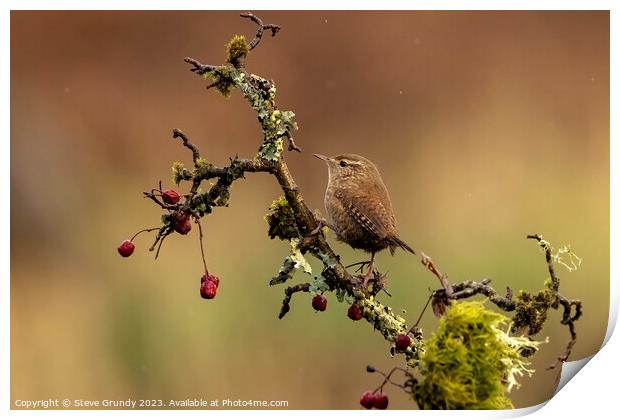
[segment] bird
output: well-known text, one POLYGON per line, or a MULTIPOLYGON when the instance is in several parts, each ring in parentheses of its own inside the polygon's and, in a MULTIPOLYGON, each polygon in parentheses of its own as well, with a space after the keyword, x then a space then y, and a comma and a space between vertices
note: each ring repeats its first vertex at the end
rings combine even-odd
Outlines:
POLYGON ((416 252, 399 237, 395 216, 387 189, 375 164, 365 157, 354 154, 343 154, 332 157, 316 154, 314 156, 326 163, 328 168, 328 182, 324 199, 325 209, 330 220, 325 223, 329 228, 335 232, 337 239, 349 245, 353 248, 363 250, 371 254, 368 271, 363 280, 364 289, 368 281, 373 277, 375 254, 380 251, 388 248, 393 256, 396 248, 401 248, 413 254, 416 252))

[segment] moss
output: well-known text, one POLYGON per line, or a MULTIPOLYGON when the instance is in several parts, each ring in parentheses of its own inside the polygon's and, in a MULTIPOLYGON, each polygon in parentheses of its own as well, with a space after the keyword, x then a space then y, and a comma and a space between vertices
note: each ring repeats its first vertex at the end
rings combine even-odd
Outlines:
POLYGON ((512 402, 506 395, 514 386, 518 386, 515 376, 534 373, 526 366, 530 363, 522 356, 525 349, 536 349, 540 343, 531 341, 526 338, 509 336, 505 331, 509 326, 509 319, 502 314, 486 309, 482 301, 455 303, 450 305, 441 320, 437 331, 427 340, 419 364, 420 372, 423 378, 414 388, 414 396, 421 408, 428 409, 502 409, 513 408, 512 402))
POLYGON ((233 78, 234 70, 228 67, 224 66, 223 67, 219 67, 211 71, 204 73, 203 77, 207 80, 211 80, 211 86, 216 88, 220 94, 225 97, 229 97, 232 91, 234 84, 233 78))
POLYGON ((269 227, 268 234, 271 239, 277 237, 282 240, 289 240, 293 238, 298 238, 300 235, 296 225, 295 216, 293 211, 285 197, 282 196, 272 202, 268 212, 265 216, 265 219, 269 227))
POLYGON ((249 48, 243 35, 235 35, 229 42, 226 47, 227 51, 227 61, 235 66, 239 64, 241 59, 245 58, 249 52, 249 48))
POLYGON ((172 166, 172 181, 177 185, 183 180, 188 180, 192 179, 192 175, 190 171, 186 168, 182 162, 175 161, 172 166))
POLYGON ((534 295, 522 291, 516 298, 516 307, 511 330, 513 333, 519 331, 524 328, 527 328, 527 335, 535 335, 540 332, 547 317, 548 310, 554 303, 554 299, 551 290, 547 288, 534 295))

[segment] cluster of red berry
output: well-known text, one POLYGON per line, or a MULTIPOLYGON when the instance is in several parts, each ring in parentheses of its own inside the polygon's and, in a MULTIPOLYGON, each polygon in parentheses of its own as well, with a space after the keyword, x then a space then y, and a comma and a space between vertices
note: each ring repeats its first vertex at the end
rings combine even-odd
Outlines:
MULTIPOLYGON (((394 341, 396 350, 402 352, 406 351, 411 344, 411 337, 407 334, 400 334, 396 336, 394 341)), ((325 311, 327 306, 327 298, 322 294, 316 294, 312 299, 312 307, 317 311, 325 311)), ((353 303, 348 309, 347 316, 351 319, 355 321, 361 320, 363 318, 363 314, 362 310, 357 303, 353 303)))
POLYGON ((360 403, 364 408, 369 409, 375 408, 378 409, 386 409, 388 405, 389 401, 388 396, 380 391, 367 391, 362 394, 360 399, 360 403))
MULTIPOLYGON (((216 295, 220 281, 218 277, 207 272, 201 277, 200 294, 203 299, 213 299, 216 295)), ((179 213, 172 222, 172 226, 173 230, 180 234, 185 235, 189 233, 192 227, 191 222, 191 214, 187 213, 179 213)), ((159 228, 154 228, 150 229, 145 229, 138 232, 130 239, 125 240, 118 246, 117 250, 122 257, 128 257, 132 255, 135 249, 135 245, 133 241, 140 233, 156 230, 159 228)), ((168 205, 173 205, 179 203, 181 196, 174 190, 170 189, 165 191, 155 190, 159 192, 163 202, 168 205)), ((205 272, 206 270, 206 262, 205 264, 205 272)), ((203 258, 204 261, 204 253, 203 258)))
MULTIPOLYGON (((367 391, 363 393, 360 399, 360 403, 364 408, 369 409, 375 408, 378 409, 386 409, 389 402, 388 396, 382 392, 382 387, 375 391, 367 391)), ((412 345, 412 339, 408 334, 400 333, 394 339, 394 347, 397 352, 405 352, 412 345)), ((315 294, 312 299, 312 307, 317 311, 325 311, 327 307, 327 298, 322 294, 315 294)), ((354 303, 348 308, 347 315, 351 320, 357 321, 363 319, 363 312, 358 303, 354 303)), ((368 367, 368 372, 375 372, 375 368, 368 367)), ((388 376, 384 384, 389 378, 388 376)))

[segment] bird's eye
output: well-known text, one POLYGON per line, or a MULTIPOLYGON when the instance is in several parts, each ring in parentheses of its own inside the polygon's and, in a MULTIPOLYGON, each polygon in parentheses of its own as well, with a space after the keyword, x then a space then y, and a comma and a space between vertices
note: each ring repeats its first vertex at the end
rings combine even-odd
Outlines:
POLYGON ((340 164, 341 167, 345 167, 347 166, 347 162, 343 160, 341 160, 339 164, 340 164))

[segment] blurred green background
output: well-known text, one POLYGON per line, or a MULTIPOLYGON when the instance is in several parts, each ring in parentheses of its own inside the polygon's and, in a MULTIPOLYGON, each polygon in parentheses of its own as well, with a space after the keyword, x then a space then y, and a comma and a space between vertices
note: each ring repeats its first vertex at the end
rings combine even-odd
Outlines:
MULTIPOLYGON (((232 12, 11 12, 11 399, 84 398, 92 399, 177 398, 288 400, 290 408, 357 409, 360 393, 379 384, 379 377, 365 373, 366 363, 383 369, 402 364, 401 357, 391 359, 387 343, 364 322, 353 323, 332 295, 326 313, 314 313, 308 295, 295 295, 289 315, 277 320, 284 287, 268 287, 288 249, 287 244, 267 239, 263 214, 280 191, 269 175, 251 175, 233 186, 229 209, 218 209, 204 221, 208 264, 222 280, 216 300, 203 301, 198 292, 202 268, 196 228, 186 237, 169 237, 157 262, 147 250, 153 237, 140 236, 132 259, 119 258, 117 244, 141 228, 158 225, 160 210, 140 194, 162 180, 169 187, 172 161, 191 162, 189 152, 171 138, 172 127, 184 129, 210 161, 224 165, 232 155, 253 156, 262 138, 255 116, 238 91, 225 100, 187 69, 185 55, 216 65, 224 60, 224 45, 235 32, 253 36, 255 27, 232 12)), ((609 291, 609 14, 605 12, 261 12, 259 16, 284 28, 276 38, 267 37, 248 59, 248 70, 276 81, 280 108, 295 111, 300 128, 295 138, 305 152, 285 155, 309 206, 322 210, 327 168, 311 154, 360 153, 378 164, 392 196, 402 238, 434 259, 453 281, 491 277, 496 288, 538 290, 548 276, 542 253, 525 235, 538 231, 558 247, 568 243, 584 262, 576 273, 558 267, 564 295, 584 300, 573 359, 589 356, 599 348, 607 326, 609 291)), ((408 254, 379 255, 379 268, 389 272, 391 298, 382 299, 414 321, 437 280, 408 254)), ((569 335, 555 312, 539 338, 551 340, 534 358, 536 374, 510 395, 518 407, 540 403, 551 396, 559 371, 544 370, 563 350, 569 335)), ((391 408, 415 407, 400 390, 390 387, 391 408)), ((332 240, 346 264, 366 256, 332 240)), ((429 311, 421 324, 428 335, 437 322, 429 311)))

